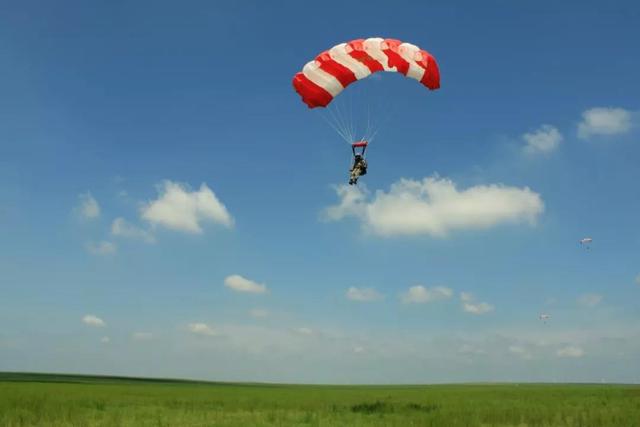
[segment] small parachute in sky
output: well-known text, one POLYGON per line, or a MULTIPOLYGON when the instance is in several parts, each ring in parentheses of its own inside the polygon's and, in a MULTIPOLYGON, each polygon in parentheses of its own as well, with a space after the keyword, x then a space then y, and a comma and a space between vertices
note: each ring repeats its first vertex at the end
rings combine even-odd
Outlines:
POLYGON ((551 317, 551 315, 549 314, 540 314, 539 317, 540 321, 541 319, 546 325, 546 323, 551 317))
POLYGON ((586 237, 584 238, 583 238, 579 241, 580 245, 585 247, 586 249, 590 249, 590 244, 592 243, 593 239, 590 237, 586 237))

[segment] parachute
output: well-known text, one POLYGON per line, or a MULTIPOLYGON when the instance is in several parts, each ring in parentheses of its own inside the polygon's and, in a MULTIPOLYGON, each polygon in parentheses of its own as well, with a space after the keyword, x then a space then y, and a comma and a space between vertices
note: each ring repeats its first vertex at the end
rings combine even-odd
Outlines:
POLYGON ((551 317, 551 315, 549 314, 540 314, 539 317, 540 321, 541 319, 546 325, 546 323, 551 317))
POLYGON ((440 86, 440 74, 436 60, 432 55, 416 46, 396 39, 369 38, 355 40, 337 45, 328 50, 321 53, 313 60, 307 63, 293 78, 293 85, 296 91, 309 108, 326 107, 345 88, 356 81, 360 80, 380 71, 397 72, 418 81, 430 90, 437 90, 440 86))
POLYGON ((583 238, 579 241, 580 245, 586 247, 584 248, 589 249, 591 244, 593 240, 591 237, 587 237, 583 238))
MULTIPOLYGON (((366 120, 355 120, 366 123, 366 129, 361 137, 357 137, 360 127, 354 123, 353 109, 351 103, 348 108, 340 109, 340 100, 330 106, 332 102, 347 86, 380 71, 395 72, 418 81, 425 87, 433 91, 440 87, 440 74, 436 60, 432 55, 416 46, 399 40, 375 37, 364 39, 359 39, 337 45, 321 53, 303 67, 302 71, 295 74, 292 83, 295 90, 301 97, 302 101, 311 109, 322 107, 331 115, 331 119, 324 118, 328 123, 352 148, 353 164, 350 170, 349 185, 356 184, 359 177, 367 173, 367 163, 363 156, 367 145, 373 141, 380 127, 371 116, 371 105, 367 103, 366 120)), ((389 97, 385 97, 383 105, 389 105, 389 97)), ((385 114, 387 120, 389 115, 385 114)))

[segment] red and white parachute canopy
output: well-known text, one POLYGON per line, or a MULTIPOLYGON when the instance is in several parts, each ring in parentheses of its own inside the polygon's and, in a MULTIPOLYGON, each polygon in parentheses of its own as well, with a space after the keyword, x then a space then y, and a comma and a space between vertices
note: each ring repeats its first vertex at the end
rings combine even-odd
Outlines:
POLYGON ((293 85, 297 93, 301 95, 302 99, 310 108, 325 107, 345 88, 352 83, 379 71, 399 72, 406 76, 417 80, 432 91, 440 87, 440 77, 437 63, 434 57, 427 52, 412 44, 393 39, 373 38, 355 40, 339 44, 328 50, 323 52, 304 66, 302 72, 297 73, 293 79, 293 85))

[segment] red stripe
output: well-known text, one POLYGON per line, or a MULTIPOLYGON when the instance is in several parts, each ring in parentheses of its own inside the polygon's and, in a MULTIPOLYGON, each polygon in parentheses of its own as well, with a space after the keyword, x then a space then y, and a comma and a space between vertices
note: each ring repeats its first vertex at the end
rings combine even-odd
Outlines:
MULTIPOLYGON (((309 80, 300 72, 295 75, 292 82, 295 89, 309 108, 325 107, 332 101, 333 97, 328 91, 309 80)), ((424 50, 420 50, 414 61, 425 71, 420 83, 432 90, 440 88, 440 74, 438 65, 434 57, 424 50)), ((320 68, 334 77, 345 87, 357 80, 355 74, 348 68, 331 59, 330 54, 326 51, 319 55, 316 59, 320 68)), ((347 43, 345 49, 350 56, 364 65, 373 73, 384 70, 383 66, 379 61, 367 54, 364 45, 364 39, 357 39, 347 43)), ((382 49, 388 59, 388 65, 404 75, 407 75, 410 65, 398 52, 401 41, 394 39, 385 39, 382 49)))
POLYGON ((385 70, 384 69, 381 63, 372 57, 367 54, 364 48, 364 39, 357 39, 346 44, 351 48, 347 50, 350 56, 369 68, 372 73, 385 70))
POLYGON ((384 42, 387 48, 383 48, 383 52, 387 55, 388 59, 388 65, 390 68, 395 67, 397 70, 399 72, 406 76, 408 72, 409 68, 409 64, 398 52, 398 47, 402 42, 398 40, 394 39, 385 39, 384 42))
POLYGON ((295 90, 301 96, 303 101, 307 104, 309 108, 322 107, 326 107, 331 102, 333 98, 331 94, 321 87, 309 80, 303 73, 299 72, 294 77, 292 82, 295 90))
POLYGON ((355 74, 348 68, 340 64, 332 59, 328 51, 325 51, 316 57, 316 61, 319 63, 319 67, 324 71, 332 75, 341 83, 343 87, 346 87, 357 80, 355 74))
POLYGON ((438 65, 434 57, 425 51, 421 50, 421 61, 416 61, 419 65, 425 69, 425 72, 422 79, 421 78, 421 83, 431 90, 435 90, 440 88, 440 74, 438 65))
POLYGON ((440 76, 438 66, 436 61, 434 57, 430 54, 423 50, 419 50, 420 55, 419 59, 413 59, 419 66, 425 70, 425 72, 421 80, 421 83, 428 88, 432 90, 438 89, 440 86, 440 76))

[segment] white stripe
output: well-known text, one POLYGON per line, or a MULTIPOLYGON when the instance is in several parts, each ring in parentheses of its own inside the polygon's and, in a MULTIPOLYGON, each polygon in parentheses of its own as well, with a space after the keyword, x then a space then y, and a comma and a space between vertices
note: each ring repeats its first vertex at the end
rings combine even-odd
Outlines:
POLYGON ((388 65, 388 58, 381 48, 381 43, 385 40, 381 38, 369 38, 364 41, 365 52, 380 63, 385 71, 397 71, 395 67, 390 68, 388 65))
POLYGON ((334 97, 338 95, 343 90, 343 86, 341 84, 335 77, 321 69, 319 67, 315 60, 306 64, 303 68, 303 73, 308 79, 328 92, 334 97))
POLYGON ((417 46, 409 43, 401 43, 399 47, 398 51, 402 58, 406 60, 409 64, 409 69, 407 73, 407 77, 410 77, 416 80, 421 81, 423 77, 426 70, 420 66, 415 62, 416 53, 420 50, 417 46))
POLYGON ((337 45, 330 49, 329 52, 330 57, 336 62, 352 71, 358 80, 368 76, 371 72, 368 67, 361 63, 357 60, 350 56, 346 50, 347 46, 346 42, 341 44, 337 45))

